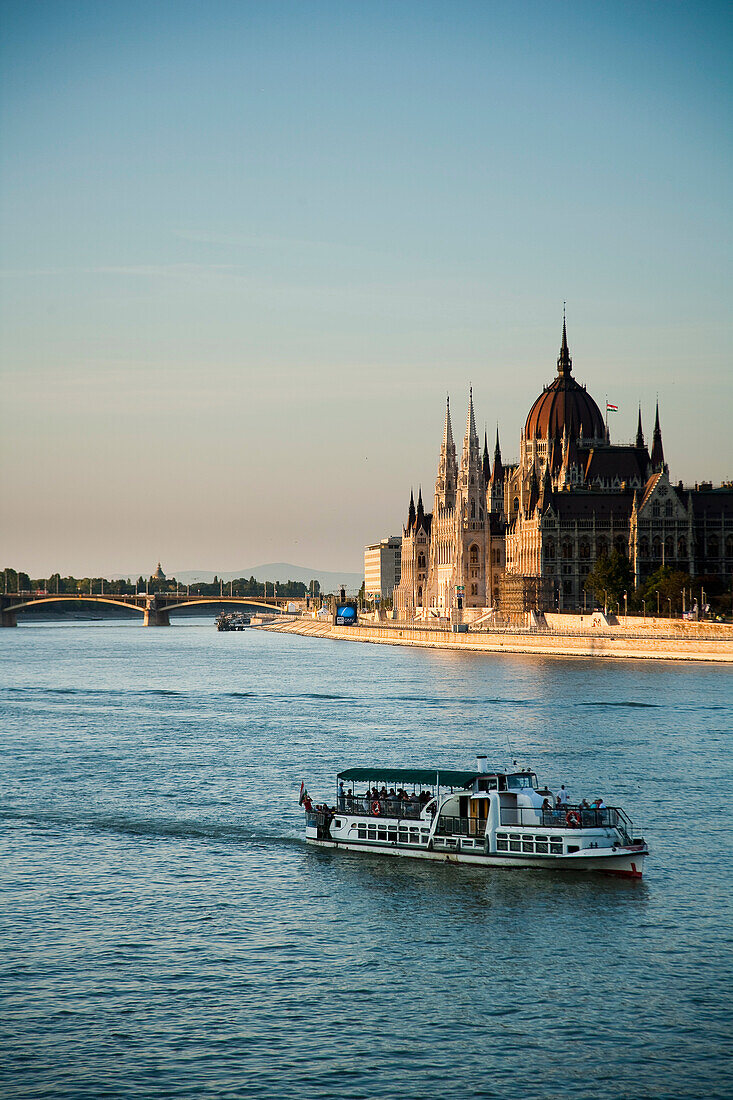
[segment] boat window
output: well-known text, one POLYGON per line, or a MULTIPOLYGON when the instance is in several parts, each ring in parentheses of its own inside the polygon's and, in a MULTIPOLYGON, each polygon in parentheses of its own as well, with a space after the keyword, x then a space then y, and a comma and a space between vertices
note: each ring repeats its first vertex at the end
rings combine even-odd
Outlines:
POLYGON ((518 773, 507 776, 507 781, 509 789, 513 789, 532 788, 536 786, 536 776, 532 773, 518 773))

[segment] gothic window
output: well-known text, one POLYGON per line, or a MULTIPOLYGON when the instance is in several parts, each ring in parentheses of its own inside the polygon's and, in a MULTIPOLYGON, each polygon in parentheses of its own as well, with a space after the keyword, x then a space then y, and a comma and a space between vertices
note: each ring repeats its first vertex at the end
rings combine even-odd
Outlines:
POLYGON ((710 558, 717 558, 719 554, 719 543, 717 535, 709 535, 707 541, 707 553, 710 558))
POLYGON ((579 547, 579 557, 586 560, 590 558, 590 542, 586 539, 581 539, 579 547))
POLYGON ((471 518, 475 518, 476 512, 476 507, 475 500, 471 500, 471 518))
POLYGON ((685 538, 681 537, 678 541, 678 556, 681 558, 687 558, 687 543, 685 538))
POLYGON ((673 504, 671 500, 668 500, 665 505, 665 517, 673 517, 673 504))
POLYGON ((469 560, 471 565, 478 565, 478 546, 474 544, 470 546, 469 555, 469 560))
POLYGON ((733 535, 727 535, 726 540, 725 549, 727 558, 733 558, 733 535))
POLYGON ((483 508, 479 508, 479 517, 480 521, 483 521, 484 517, 484 515, 483 508))
POLYGON ((627 544, 625 538, 622 536, 617 536, 614 541, 614 547, 618 552, 619 554, 626 555, 627 553, 627 544))
POLYGON ((417 563, 418 569, 425 569, 426 559, 424 554, 420 553, 418 556, 418 560, 417 563))
POLYGON ((645 536, 640 539, 639 546, 639 553, 641 558, 648 559, 649 557, 649 539, 645 536))
POLYGON ((608 554, 608 540, 604 537, 600 537, 597 542, 597 557, 606 557, 608 554))
POLYGON ((571 559, 573 556, 573 546, 571 541, 567 540, 562 543, 562 555, 564 559, 571 559))
POLYGON ((657 519, 660 515, 660 506, 658 501, 654 501, 652 508, 652 516, 657 519))
POLYGON ((563 592, 565 596, 572 596, 572 581, 568 580, 563 580, 563 592))
POLYGON ((418 603, 422 604, 422 594, 423 590, 421 585, 420 587, 419 585, 417 595, 417 599, 418 603))
POLYGON ((514 512, 518 512, 519 508, 519 501, 518 497, 515 497, 513 503, 513 508, 514 512))
POLYGON ((673 536, 667 536, 665 540, 665 558, 672 558, 674 555, 674 540, 673 536))
POLYGON ((555 560, 555 544, 554 539, 549 539, 546 544, 545 549, 545 556, 547 560, 555 560))
POLYGON ((662 545, 661 538, 657 536, 653 539, 652 546, 652 555, 655 560, 661 560, 662 554, 662 545))
POLYGON ((471 587, 471 595, 473 596, 477 596, 478 592, 478 585, 476 584, 472 584, 471 587))

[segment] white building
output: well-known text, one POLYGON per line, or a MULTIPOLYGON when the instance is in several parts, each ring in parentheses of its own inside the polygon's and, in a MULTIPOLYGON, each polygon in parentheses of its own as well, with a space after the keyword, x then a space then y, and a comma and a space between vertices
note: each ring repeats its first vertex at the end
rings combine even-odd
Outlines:
POLYGON ((377 597, 381 600, 391 599, 395 588, 399 585, 401 576, 401 556, 402 538, 398 536, 391 536, 376 543, 365 547, 364 558, 365 597, 370 600, 377 597))

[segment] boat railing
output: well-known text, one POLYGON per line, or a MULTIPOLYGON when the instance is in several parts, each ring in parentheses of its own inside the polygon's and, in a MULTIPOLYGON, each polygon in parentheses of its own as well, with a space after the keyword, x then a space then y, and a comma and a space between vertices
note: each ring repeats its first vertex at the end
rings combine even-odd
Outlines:
POLYGON ((435 836, 452 836, 481 837, 485 834, 486 819, 456 817, 448 815, 439 815, 435 832, 435 836))
POLYGON ((545 810, 541 808, 517 807, 502 807, 500 816, 501 826, 517 826, 535 829, 540 827, 545 828, 617 828, 625 838, 631 837, 632 825, 626 814, 620 808, 608 807, 602 809, 588 808, 569 804, 560 809, 545 810))
POLYGON ((419 803, 414 803, 395 798, 386 798, 372 799, 344 796, 337 800, 337 811, 351 816, 375 818, 385 817, 393 819, 419 820, 425 804, 419 803))

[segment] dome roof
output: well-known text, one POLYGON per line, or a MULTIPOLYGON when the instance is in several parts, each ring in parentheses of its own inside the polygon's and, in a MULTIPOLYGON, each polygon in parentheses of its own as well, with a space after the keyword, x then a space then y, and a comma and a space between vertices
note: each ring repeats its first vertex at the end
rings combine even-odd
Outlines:
POLYGON ((557 362, 558 374, 554 381, 540 395, 534 403, 527 417, 525 428, 525 439, 549 439, 567 432, 570 439, 576 440, 582 435, 586 439, 604 439, 606 433, 602 414, 594 400, 572 375, 572 361, 569 354, 564 320, 560 355, 557 362))

